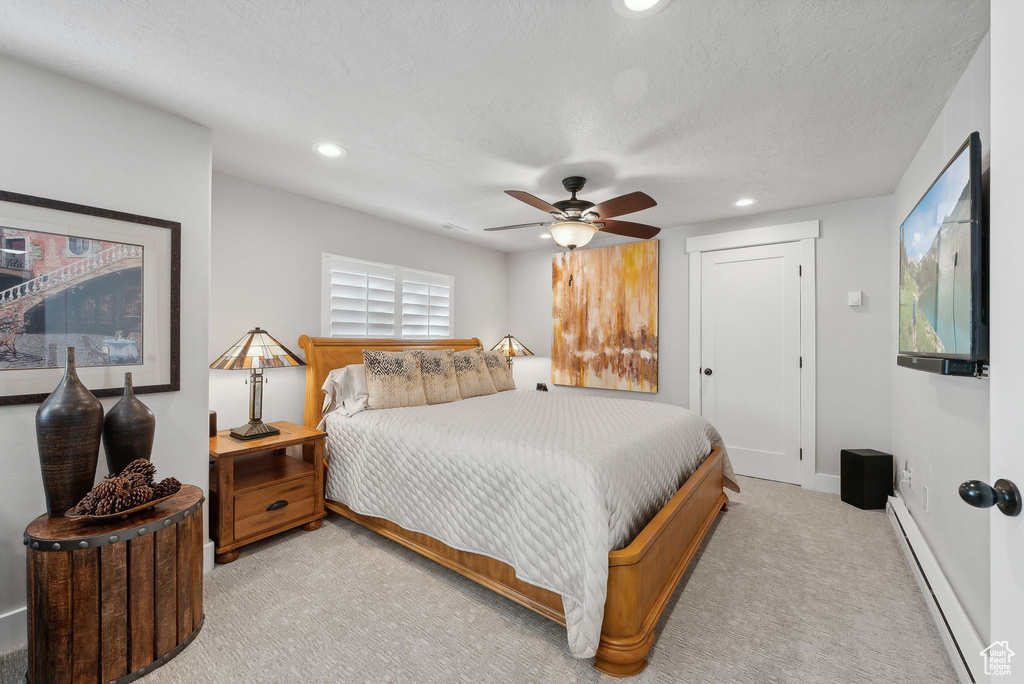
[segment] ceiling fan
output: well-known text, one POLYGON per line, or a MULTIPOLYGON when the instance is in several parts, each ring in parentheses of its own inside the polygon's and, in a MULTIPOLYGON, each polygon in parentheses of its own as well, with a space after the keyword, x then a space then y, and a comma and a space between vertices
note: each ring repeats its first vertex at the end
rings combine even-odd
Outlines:
POLYGON ((660 233, 660 228, 638 223, 610 219, 656 206, 655 200, 643 192, 634 192, 595 204, 585 200, 577 199, 576 194, 585 186, 586 178, 578 176, 570 176, 562 180, 563 187, 573 196, 569 199, 549 203, 527 192, 510 190, 504 191, 510 196, 550 214, 554 221, 548 221, 504 226, 484 229, 489 232, 536 226, 548 225, 550 234, 556 243, 571 250, 587 244, 598 231, 648 240, 660 233))

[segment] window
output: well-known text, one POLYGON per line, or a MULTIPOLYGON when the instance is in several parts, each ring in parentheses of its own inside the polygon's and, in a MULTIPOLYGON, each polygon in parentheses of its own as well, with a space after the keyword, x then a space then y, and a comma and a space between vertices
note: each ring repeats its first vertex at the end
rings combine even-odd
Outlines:
POLYGON ((89 239, 72 237, 67 237, 67 248, 71 255, 78 256, 84 256, 89 254, 93 249, 93 241, 89 239))
POLYGON ((386 337, 408 339, 440 339, 452 337, 454 276, 427 272, 326 254, 323 258, 322 335, 332 337, 386 337))

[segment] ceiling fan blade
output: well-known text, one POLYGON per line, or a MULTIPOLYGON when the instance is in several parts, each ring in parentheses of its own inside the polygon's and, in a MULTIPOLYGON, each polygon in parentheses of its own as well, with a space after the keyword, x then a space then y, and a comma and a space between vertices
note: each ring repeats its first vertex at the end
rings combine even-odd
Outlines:
POLYGON ((649 239, 654 237, 659 233, 661 229, 653 226, 633 222, 613 220, 599 221, 604 224, 600 231, 630 237, 644 239, 649 239))
POLYGON ((655 200, 643 192, 634 192, 604 201, 588 210, 599 215, 603 219, 634 213, 657 205, 655 200))
POLYGON ((545 226, 549 224, 549 222, 537 222, 533 223, 529 223, 510 225, 483 229, 486 231, 499 231, 529 227, 540 226, 545 226))
POLYGON ((506 190, 505 193, 512 197, 543 211, 549 213, 563 214, 562 211, 553 205, 533 195, 523 191, 510 190, 506 190))

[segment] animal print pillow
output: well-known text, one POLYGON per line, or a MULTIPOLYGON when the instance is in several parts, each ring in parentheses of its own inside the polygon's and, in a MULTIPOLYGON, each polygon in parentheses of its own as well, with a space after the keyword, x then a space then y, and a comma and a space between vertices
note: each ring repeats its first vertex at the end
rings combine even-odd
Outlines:
POLYGON ((454 362, 461 398, 467 398, 497 393, 496 389, 482 352, 479 348, 454 353, 454 362))
POLYGON ((423 380, 426 402, 431 405, 445 403, 460 400, 461 396, 454 364, 454 350, 447 350, 416 351, 420 359, 420 368, 423 380))
POLYGON ((426 405, 426 400, 419 355, 411 351, 393 352, 365 349, 363 353, 369 398, 367 408, 378 409, 426 405))
POLYGON ((489 371, 495 387, 498 392, 516 389, 512 373, 505 356, 499 351, 485 351, 483 353, 487 367, 489 371))

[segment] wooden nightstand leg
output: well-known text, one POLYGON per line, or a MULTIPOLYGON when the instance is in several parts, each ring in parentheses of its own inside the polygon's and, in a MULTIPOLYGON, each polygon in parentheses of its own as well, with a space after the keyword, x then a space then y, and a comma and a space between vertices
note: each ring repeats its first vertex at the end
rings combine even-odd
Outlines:
MULTIPOLYGON (((222 547, 230 545, 234 542, 234 490, 233 475, 234 457, 222 457, 217 459, 216 470, 218 481, 218 525, 216 545, 222 547)), ((238 555, 238 550, 216 555, 216 563, 227 563, 236 559, 238 555)))
POLYGON ((239 550, 238 549, 221 554, 215 554, 215 562, 218 564, 225 564, 230 563, 234 561, 238 558, 239 554, 239 550))
POLYGON ((319 529, 322 524, 322 520, 316 520, 304 524, 301 526, 303 530, 308 531, 314 531, 319 529))
POLYGON ((314 511, 319 514, 324 514, 324 458, 325 438, 319 438, 312 442, 303 444, 303 459, 313 465, 314 473, 315 506, 314 511))

